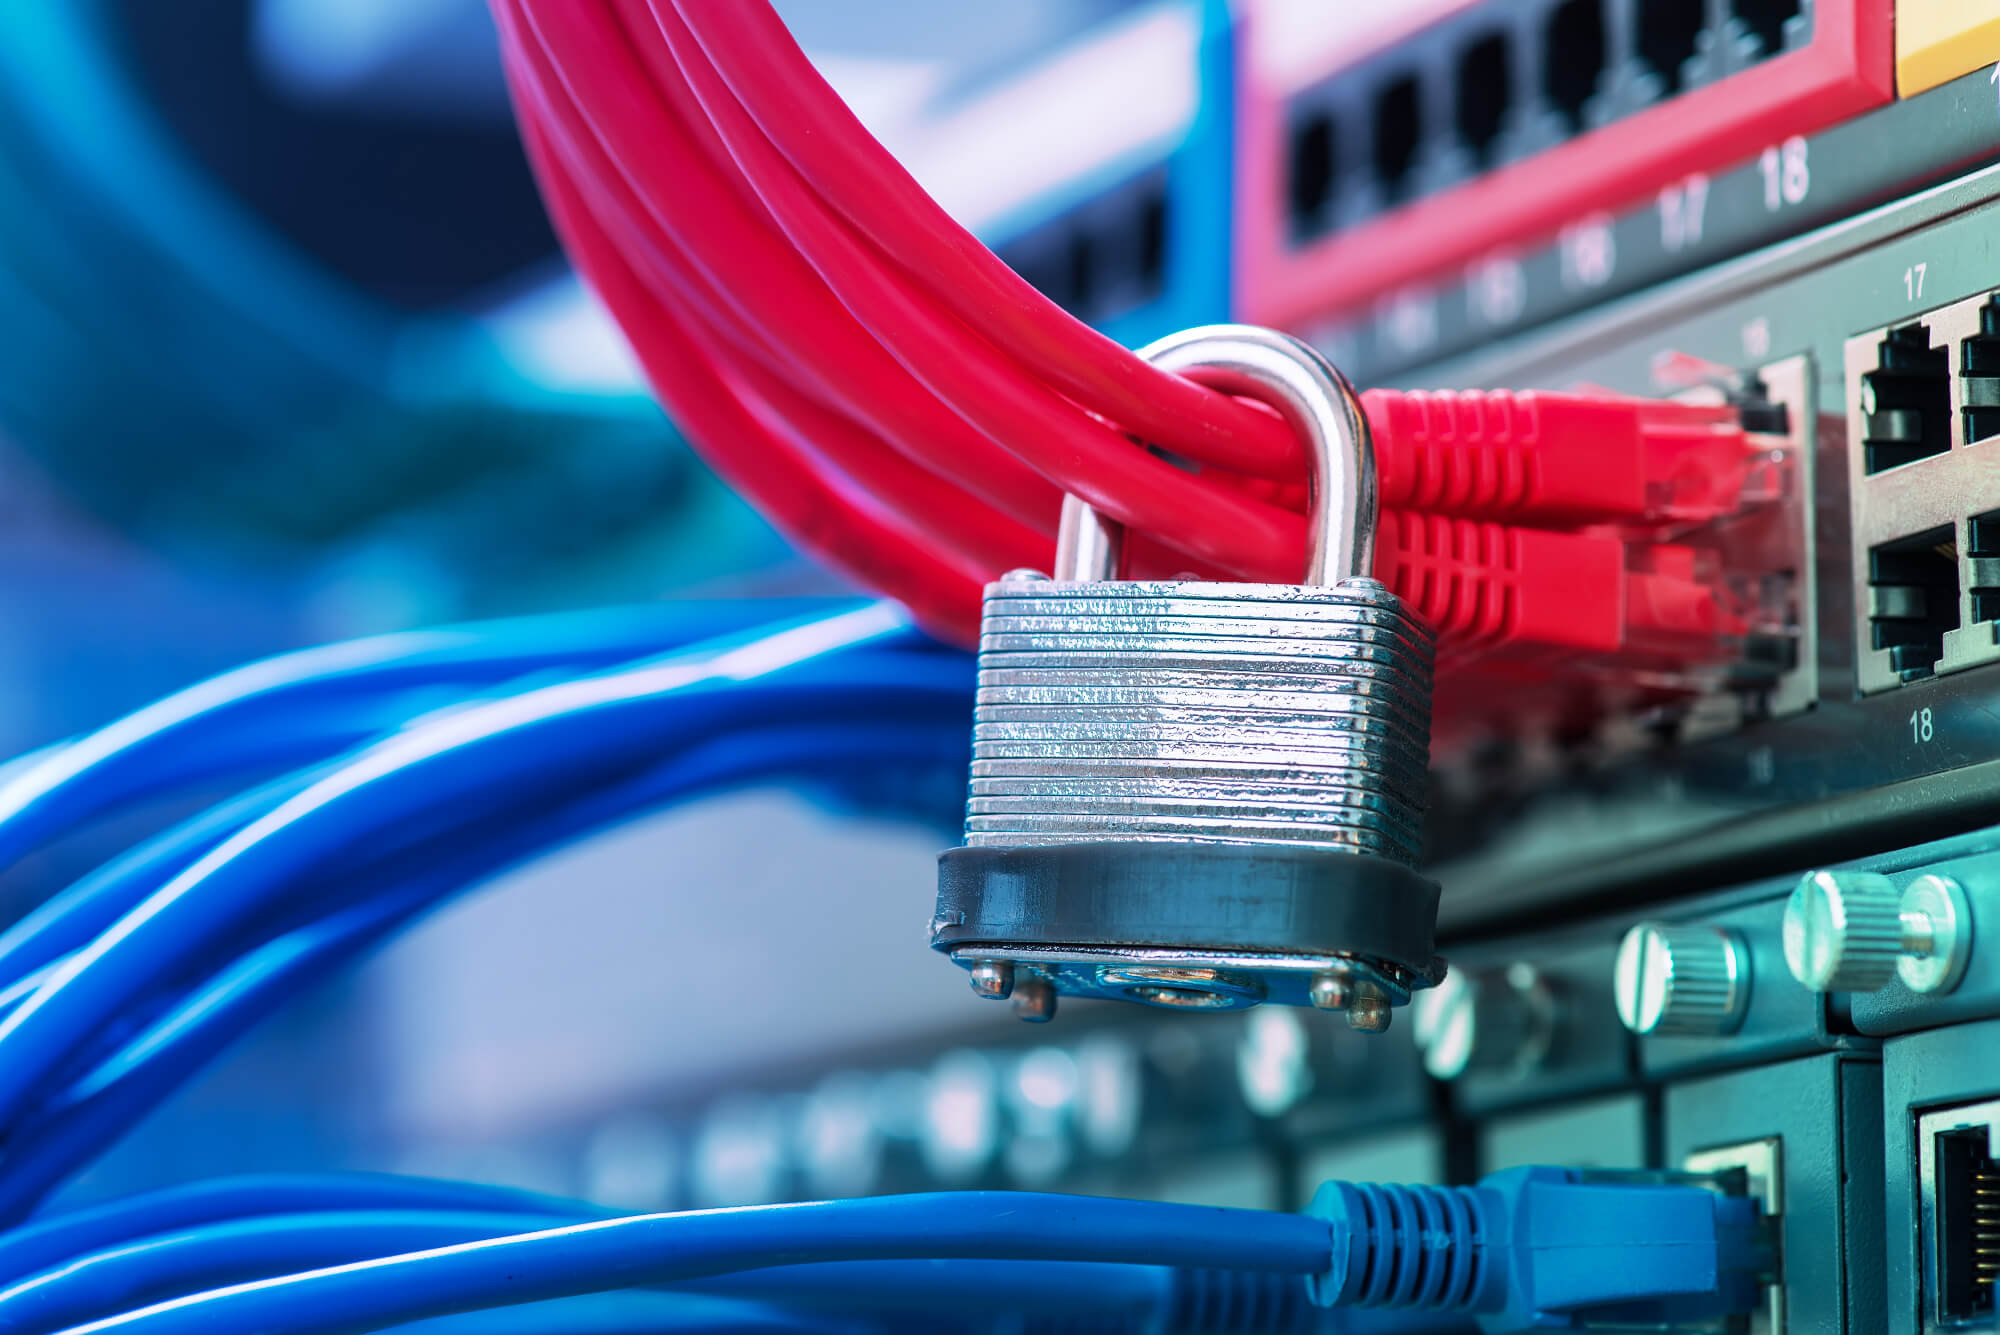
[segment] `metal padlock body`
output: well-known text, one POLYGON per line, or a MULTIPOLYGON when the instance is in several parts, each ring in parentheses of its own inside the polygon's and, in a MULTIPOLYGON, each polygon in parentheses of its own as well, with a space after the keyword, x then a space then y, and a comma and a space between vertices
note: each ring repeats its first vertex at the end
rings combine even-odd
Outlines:
POLYGON ((1122 533, 1073 496, 1066 501, 1055 576, 1014 571, 985 590, 966 845, 943 855, 933 944, 969 968, 986 995, 1005 995, 1019 969, 1038 991, 1044 1019, 1057 991, 1206 1009, 1274 1002, 1348 1009, 1357 1027, 1373 1028, 1442 970, 1431 949, 1438 888, 1412 870, 1421 846, 1430 713, 1432 635, 1370 576, 1375 508, 1372 444, 1353 389, 1309 347, 1269 331, 1220 326, 1176 335, 1146 351, 1156 362, 1280 406, 1309 445, 1319 511, 1304 585, 1117 580, 1122 533))
POLYGON ((1420 850, 1431 686, 1432 637, 1380 583, 1361 577, 1322 587, 1215 583, 1072 583, 1014 578, 989 586, 985 600, 966 843, 982 847, 1074 840, 1188 839, 1333 845, 1413 864, 1420 850))

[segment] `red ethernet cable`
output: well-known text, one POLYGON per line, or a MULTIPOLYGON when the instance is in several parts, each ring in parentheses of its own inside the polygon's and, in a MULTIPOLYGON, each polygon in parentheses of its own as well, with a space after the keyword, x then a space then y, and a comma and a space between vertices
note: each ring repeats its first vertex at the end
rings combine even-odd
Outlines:
POLYGON ((870 329, 899 331, 891 349, 910 371, 970 422, 1045 475, 1066 469, 1065 487, 1121 522, 1162 535, 1203 563, 1246 575, 1294 565, 1306 539, 1301 517, 1209 484, 1147 452, 1133 450, 1130 439, 998 353, 977 331, 937 309, 926 293, 896 279, 894 267, 832 214, 763 135, 703 58, 670 6, 654 4, 661 29, 716 129, 776 219, 834 292, 870 329))
MULTIPOLYGON (((790 246, 769 232, 688 144, 665 134, 642 143, 630 137, 644 125, 638 111, 613 99, 598 120, 586 120, 534 29, 522 33, 516 75, 532 89, 537 119, 595 205, 593 211, 622 241, 620 248, 641 272, 699 287, 704 318, 737 332, 741 340, 771 348, 766 367, 809 384, 823 402, 864 423, 903 456, 921 465, 942 455, 957 464, 930 463, 931 470, 955 479, 970 470, 981 477, 985 501, 1052 532, 1050 517, 1059 501, 1052 487, 975 432, 906 376, 816 281, 790 246), (648 213, 618 163, 630 161, 672 185, 655 193, 668 207, 648 213), (795 359, 775 343, 779 329, 789 345, 807 344, 823 350, 817 359, 795 359), (613 158, 612 146, 626 149, 624 158, 613 158)), ((629 98, 646 94, 635 67, 626 79, 600 81, 598 96, 620 91, 629 98)), ((594 33, 586 24, 553 24, 556 41, 588 41, 594 33)), ((496 6, 507 22, 513 6, 496 6)))
MULTIPOLYGON (((781 162, 765 164, 783 184, 770 192, 786 223, 843 252, 846 298, 858 288, 869 302, 866 329, 907 363, 919 359, 931 377, 952 387, 939 399, 998 439, 1125 523, 1164 535, 1202 564, 1245 575, 1286 570, 1304 545, 1303 520, 1296 514, 1251 500, 1133 448, 1129 439, 1004 361, 969 328, 930 312, 918 294, 887 279, 893 270, 822 214, 781 162)), ((617 14, 606 6, 549 5, 547 0, 513 0, 505 6, 527 19, 516 40, 530 79, 555 62, 539 60, 530 43, 541 37, 561 45, 568 93, 603 104, 604 134, 623 133, 632 151, 613 159, 656 216, 669 216, 688 189, 688 176, 661 170, 655 159, 701 136, 665 112, 661 99, 613 96, 610 90, 630 90, 642 67, 620 43, 617 14)), ((758 271, 733 273, 737 288, 754 287, 782 306, 809 303, 816 289, 774 262, 758 271)), ((789 344, 801 366, 840 355, 846 344, 866 334, 828 335, 809 328, 792 334, 789 344)), ((728 215, 709 212, 705 233, 710 257, 724 264, 756 229, 732 224, 728 215)), ((956 451, 957 474, 994 482, 1000 471, 956 451)), ((790 311, 779 310, 766 327, 785 327, 790 311)), ((936 457, 948 457, 945 438, 930 446, 936 457)), ((544 81, 545 103, 557 100, 544 81)), ((725 91, 711 90, 732 108, 725 91)))
POLYGON ((704 365, 697 346, 634 276, 561 171, 551 170, 552 158, 539 130, 531 126, 524 137, 540 169, 550 207, 574 256, 631 341, 656 391, 670 412, 700 439, 730 444, 711 451, 709 458, 725 479, 751 499, 806 552, 864 586, 890 590, 925 624, 957 628, 978 602, 985 575, 949 564, 896 520, 881 516, 844 481, 826 478, 800 444, 764 424, 704 365))
MULTIPOLYGON (((560 230, 633 342, 658 391, 717 467, 809 550, 860 581, 903 599, 927 625, 964 641, 975 637, 979 583, 1010 566, 1045 564, 1059 493, 1075 492, 1133 529, 1136 574, 1215 573, 1290 581, 1304 548, 1299 448, 1274 414, 1161 372, 1056 310, 947 217, 861 128, 801 54, 763 0, 622 0, 579 6, 551 0, 495 0, 517 106, 560 230), (1204 468, 1193 473, 1138 446, 1141 440, 1204 468)), ((1375 431, 1385 507, 1378 572, 1443 634, 1442 663, 1521 664, 1559 673, 1578 663, 1720 661, 1744 632, 1688 549, 1660 547, 1651 538, 1734 510, 1761 450, 1728 409, 1585 395, 1494 392, 1431 395, 1372 391, 1364 399, 1375 431)))
MULTIPOLYGON (((1295 476, 1305 468, 1302 450, 1282 424, 1144 363, 1063 312, 1010 270, 944 211, 871 135, 813 68, 768 3, 717 4, 677 2, 673 4, 737 99, 770 141, 848 221, 952 307, 952 312, 1066 395, 1095 406, 1142 437, 1181 455, 1232 470, 1279 477, 1295 476)), ((650 0, 655 12, 669 8, 667 0, 650 0)))

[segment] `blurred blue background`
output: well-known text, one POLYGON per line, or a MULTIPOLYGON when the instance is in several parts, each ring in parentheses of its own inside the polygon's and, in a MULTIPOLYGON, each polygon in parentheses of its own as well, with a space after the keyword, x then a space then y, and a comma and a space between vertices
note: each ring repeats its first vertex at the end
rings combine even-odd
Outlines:
MULTIPOLYGON (((68 0, 0 7, 0 754, 69 736, 228 665, 299 644, 451 619, 679 596, 744 597, 834 590, 702 467, 650 400, 617 333, 563 263, 516 142, 488 15, 479 0, 68 0)), ((1218 1025, 1160 1048, 1079 1028, 1060 1046, 1030 1043, 923 948, 935 851, 946 843, 963 776, 918 776, 891 813, 830 810, 797 793, 754 792, 671 813, 543 861, 422 926, 365 968, 277 1021, 78 1184, 87 1195, 239 1168, 359 1164, 513 1181, 642 1207, 941 1183, 1046 1184, 1084 1163, 1131 1165, 1145 1091, 1205 1089, 1242 1041, 1304 1070, 1301 1040, 1218 1025), (786 980, 803 972, 835 981, 806 1007, 786 980), (938 1059, 941 1038, 971 1033, 975 1043, 938 1059)), ((1054 298, 1132 344, 1229 312, 1230 14, 1223 0, 1034 0, 966 7, 915 0, 783 0, 779 7, 821 69, 942 201, 1054 298)), ((9 918, 178 810, 148 812, 38 854, 0 879, 0 913, 9 918)))

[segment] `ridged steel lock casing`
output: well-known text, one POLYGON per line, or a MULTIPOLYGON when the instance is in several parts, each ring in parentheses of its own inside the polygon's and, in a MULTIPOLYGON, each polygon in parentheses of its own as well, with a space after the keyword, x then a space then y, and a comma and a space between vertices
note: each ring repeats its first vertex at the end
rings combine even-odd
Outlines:
POLYGON ((1349 578, 1327 586, 1121 581, 1065 583, 1014 575, 985 591, 966 844, 989 847, 1134 840, 1337 846, 1413 865, 1421 847, 1432 681, 1433 635, 1373 578, 1349 578))

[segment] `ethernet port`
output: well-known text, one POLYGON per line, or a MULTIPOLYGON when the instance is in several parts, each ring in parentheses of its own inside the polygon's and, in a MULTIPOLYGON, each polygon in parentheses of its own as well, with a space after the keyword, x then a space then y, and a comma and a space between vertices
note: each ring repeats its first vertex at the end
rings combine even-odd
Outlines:
POLYGON ((1979 310, 1980 333, 1961 341, 1959 399, 1965 442, 1970 443, 2000 435, 2000 298, 1990 298, 1979 310))
POLYGON ((1543 94, 1572 135, 1585 129, 1588 103, 1595 97, 1609 58, 1601 0, 1565 0, 1551 12, 1543 33, 1543 94))
POLYGON ((1945 526, 1869 549, 1869 617, 1873 649, 1889 651, 1891 669, 1904 684, 1932 676, 1943 653, 1944 634, 1959 627, 1959 564, 1952 526, 1945 526))
POLYGON ((1088 318, 1098 298, 1099 276, 1099 248, 1095 238, 1085 229, 1078 227, 1071 234, 1066 247, 1064 289, 1067 295, 1064 307, 1080 318, 1088 318))
POLYGON ((1414 75, 1405 75, 1384 86, 1376 95, 1373 111, 1372 165, 1375 178, 1385 202, 1397 202, 1407 197, 1422 135, 1421 109, 1418 84, 1414 75))
POLYGON ((1784 30, 1787 22, 1800 14, 1802 9, 1801 0, 1733 0, 1729 7, 1731 15, 1755 44, 1757 58, 1764 59, 1780 53, 1784 48, 1784 30))
POLYGON ((1100 322, 1147 304, 1160 296, 1166 280, 1169 209, 1164 175, 1151 174, 1101 198, 1078 213, 1077 229, 1088 239, 1090 264, 1087 287, 1089 304, 1078 312, 1081 318, 1100 322))
POLYGON ((1919 1119, 1920 1191, 1925 1220, 1928 1304, 1935 1328, 1992 1328, 1996 1313, 1995 1291, 2000 1275, 2000 1147, 1995 1144, 2000 1102, 1923 1114, 1919 1119))
POLYGON ((1513 94, 1507 33, 1496 30, 1483 36, 1461 51, 1456 70, 1455 127, 1459 138, 1474 163, 1481 169, 1491 165, 1495 142, 1501 134, 1513 94))
POLYGON ((1330 229, 1339 179, 1337 123, 1330 109, 1313 108, 1295 117, 1289 134, 1288 205, 1293 234, 1297 239, 1307 239, 1330 229))
POLYGON ((1149 188, 1143 196, 1137 221, 1138 277, 1144 300, 1150 300, 1158 296, 1165 286, 1167 271, 1169 230, 1168 226, 1169 210, 1168 196, 1163 183, 1149 188))
POLYGON ((1976 622, 2000 621, 2000 511, 1990 511, 1970 518, 1967 525, 1966 580, 1972 619, 1976 622))
POLYGON ((1948 451, 1949 447, 1950 384, 1946 349, 1931 346, 1928 330, 1921 323, 1890 329, 1878 346, 1878 369, 1863 374, 1860 391, 1865 472, 1872 474, 1948 451))
POLYGON ((1705 5, 1687 0, 1642 0, 1637 17, 1636 47, 1640 60, 1657 81, 1663 98, 1679 92, 1683 84, 1683 67, 1695 54, 1699 37, 1705 25, 1705 5))

